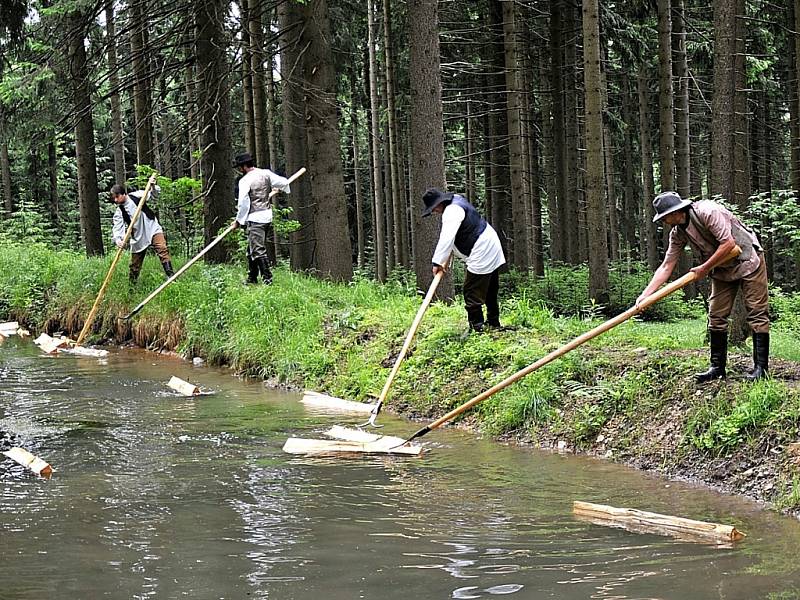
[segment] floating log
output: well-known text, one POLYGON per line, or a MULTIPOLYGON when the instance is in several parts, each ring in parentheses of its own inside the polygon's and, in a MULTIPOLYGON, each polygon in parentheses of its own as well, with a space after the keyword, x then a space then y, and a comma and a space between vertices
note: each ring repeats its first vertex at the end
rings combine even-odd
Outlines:
POLYGON ((167 385, 174 390, 184 396, 193 396, 200 395, 201 392, 199 387, 175 376, 172 376, 167 385))
POLYGON ((311 391, 305 391, 301 402, 308 406, 331 410, 338 412, 348 412, 366 414, 371 412, 375 405, 365 403, 346 400, 311 391))
POLYGON ((289 438, 283 446, 283 451, 292 454, 301 454, 317 456, 331 456, 339 454, 387 454, 418 455, 423 451, 421 446, 408 444, 400 445, 405 440, 389 436, 378 436, 378 440, 367 442, 332 440, 323 440, 299 438, 289 438))
POLYGON ((693 541, 701 541, 732 542, 743 539, 746 535, 732 526, 718 524, 626 508, 620 508, 604 505, 578 501, 573 502, 573 513, 577 516, 589 519, 592 523, 620 527, 634 531, 664 535, 670 535, 693 541))
POLYGON ((19 447, 14 447, 9 450, 1 453, 27 468, 34 473, 45 478, 50 478, 53 471, 52 467, 46 461, 19 447))

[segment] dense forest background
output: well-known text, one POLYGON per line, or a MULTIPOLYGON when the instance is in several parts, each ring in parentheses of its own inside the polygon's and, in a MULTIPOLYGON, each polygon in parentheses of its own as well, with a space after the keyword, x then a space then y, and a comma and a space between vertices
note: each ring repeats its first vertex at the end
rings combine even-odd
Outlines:
MULTIPOLYGON (((310 270, 333 280, 350 280, 355 270, 383 282, 398 272, 414 271, 420 289, 430 283, 430 259, 438 230, 437 220, 419 218, 423 190, 434 185, 467 195, 499 232, 512 269, 526 277, 542 276, 552 265, 588 265, 587 297, 605 303, 615 265, 659 265, 665 234, 652 225, 652 197, 661 190, 677 190, 683 197, 721 199, 756 227, 766 247, 771 279, 789 292, 800 288, 800 216, 796 190, 800 189, 799 1, 723 0, 632 0, 620 3, 590 0, 222 0, 159 2, 152 0, 3 0, 0 10, 0 240, 37 241, 98 255, 108 248, 112 205, 105 202, 114 181, 140 185, 154 168, 163 190, 155 203, 174 253, 194 254, 232 220, 235 210, 233 155, 249 150, 259 165, 288 176, 304 165, 309 173, 295 183, 276 225, 275 252, 297 270, 310 270)), ((207 255, 212 262, 226 261, 232 253, 223 244, 207 255)))

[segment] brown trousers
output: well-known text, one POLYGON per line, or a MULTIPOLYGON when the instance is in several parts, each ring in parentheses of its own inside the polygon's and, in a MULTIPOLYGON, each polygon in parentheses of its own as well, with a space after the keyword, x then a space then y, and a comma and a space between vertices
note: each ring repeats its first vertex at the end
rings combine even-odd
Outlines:
POLYGON ((768 333, 770 327, 768 311, 768 292, 766 263, 763 253, 759 252, 760 265, 753 273, 734 281, 723 281, 712 278, 711 294, 709 300, 709 330, 716 331, 728 331, 728 319, 732 311, 737 292, 741 287, 743 294, 743 298, 747 314, 747 322, 754 333, 768 333))
MULTIPOLYGON (((167 246, 165 236, 161 233, 156 233, 151 240, 151 246, 159 258, 162 264, 171 261, 171 258, 167 246)), ((132 253, 130 264, 129 277, 132 281, 136 281, 140 273, 147 250, 147 249, 140 252, 132 253)))

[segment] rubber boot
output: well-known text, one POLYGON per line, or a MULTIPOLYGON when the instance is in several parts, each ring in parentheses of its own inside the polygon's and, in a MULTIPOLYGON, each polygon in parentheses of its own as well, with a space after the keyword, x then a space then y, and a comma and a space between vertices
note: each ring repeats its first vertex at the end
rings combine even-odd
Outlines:
POLYGON ((256 261, 248 257, 248 276, 245 284, 257 284, 258 282, 259 267, 256 261))
POLYGON ((167 278, 168 279, 174 275, 174 271, 170 261, 164 261, 166 262, 162 262, 162 266, 167 278))
POLYGON ((483 332, 486 326, 484 320, 483 311, 482 307, 478 306, 467 310, 470 331, 483 332))
POLYGON ((269 260, 267 257, 257 258, 256 260, 258 268, 262 275, 263 283, 268 285, 272 283, 272 275, 269 264, 269 260))
POLYGON ((728 338, 727 331, 717 331, 709 330, 710 350, 710 368, 706 371, 695 376, 696 383, 701 384, 718 379, 723 379, 726 377, 727 345, 728 338))
POLYGON ((768 376, 769 348, 769 333, 752 333, 753 345, 753 355, 754 367, 753 371, 746 376, 747 381, 757 381, 768 376))

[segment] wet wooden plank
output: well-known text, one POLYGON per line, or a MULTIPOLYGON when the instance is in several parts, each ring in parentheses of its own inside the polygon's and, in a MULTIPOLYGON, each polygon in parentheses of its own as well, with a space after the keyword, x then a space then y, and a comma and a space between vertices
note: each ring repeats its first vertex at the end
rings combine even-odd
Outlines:
POLYGON ((43 332, 34 342, 42 351, 48 354, 55 354, 59 349, 68 347, 69 341, 65 338, 54 338, 43 332))
POLYGON ((404 438, 389 436, 383 436, 367 432, 360 429, 350 428, 337 425, 330 428, 325 434, 330 437, 342 440, 356 442, 365 443, 376 442, 383 439, 387 444, 392 443, 398 445, 404 443, 404 438))
POLYGON ((365 403, 346 400, 311 391, 305 391, 301 401, 304 405, 322 409, 327 409, 338 412, 346 412, 366 414, 370 413, 375 405, 365 403))
POLYGON ((283 446, 283 451, 287 453, 320 456, 326 456, 342 454, 384 454, 419 455, 422 451, 422 447, 417 445, 409 444, 397 446, 396 438, 382 436, 378 440, 369 442, 344 441, 340 440, 322 440, 302 438, 289 438, 283 446))
POLYGON ((579 501, 573 501, 573 513, 577 516, 587 518, 596 523, 622 527, 638 532, 652 533, 662 535, 674 535, 683 539, 709 541, 731 542, 740 540, 746 537, 744 533, 731 526, 654 513, 628 508, 621 508, 579 501))
POLYGON ((47 462, 24 449, 19 447, 14 447, 9 450, 1 453, 7 457, 24 466, 37 475, 48 478, 52 475, 53 469, 47 462))
POLYGON ((187 396, 193 396, 200 395, 201 392, 199 387, 175 376, 172 376, 167 385, 182 395, 187 396))

